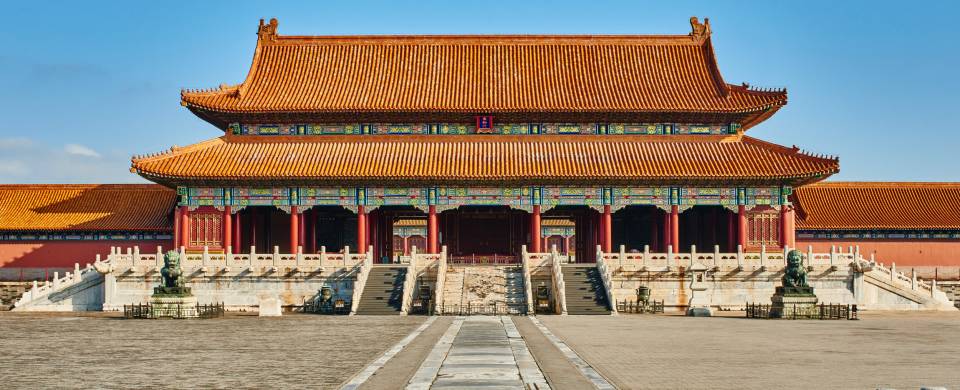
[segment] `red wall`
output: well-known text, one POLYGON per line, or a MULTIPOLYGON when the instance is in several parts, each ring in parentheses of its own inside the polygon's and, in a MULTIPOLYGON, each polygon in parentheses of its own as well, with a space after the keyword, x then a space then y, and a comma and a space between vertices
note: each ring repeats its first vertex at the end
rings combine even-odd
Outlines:
POLYGON ((859 246, 864 257, 868 258, 871 253, 875 254, 876 261, 889 265, 895 262, 898 268, 921 266, 937 266, 960 267, 960 241, 956 240, 838 240, 816 239, 803 239, 797 238, 797 248, 805 251, 808 245, 813 245, 814 252, 829 252, 831 245, 842 247, 846 252, 850 246, 859 246))
POLYGON ((141 251, 145 253, 155 253, 157 246, 162 246, 165 250, 172 249, 173 245, 172 240, 155 240, 137 241, 125 240, 121 241, 97 240, 95 241, 0 241, 0 267, 49 268, 73 268, 74 263, 79 263, 82 268, 85 264, 94 262, 97 254, 101 255, 104 260, 109 253, 112 246, 122 247, 125 252, 127 247, 139 246, 141 251))

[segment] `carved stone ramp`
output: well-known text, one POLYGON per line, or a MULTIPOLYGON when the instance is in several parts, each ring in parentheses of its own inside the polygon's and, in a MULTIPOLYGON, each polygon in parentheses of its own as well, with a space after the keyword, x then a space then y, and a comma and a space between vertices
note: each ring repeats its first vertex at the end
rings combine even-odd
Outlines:
MULTIPOLYGON (((874 286, 880 290, 898 297, 902 299, 916 304, 918 309, 935 310, 943 310, 950 311, 957 309, 942 290, 934 289, 931 293, 930 289, 924 290, 912 288, 908 283, 900 280, 892 281, 889 274, 885 274, 875 269, 863 273, 863 280, 867 283, 874 286)), ((884 308, 875 303, 876 308, 884 308)))

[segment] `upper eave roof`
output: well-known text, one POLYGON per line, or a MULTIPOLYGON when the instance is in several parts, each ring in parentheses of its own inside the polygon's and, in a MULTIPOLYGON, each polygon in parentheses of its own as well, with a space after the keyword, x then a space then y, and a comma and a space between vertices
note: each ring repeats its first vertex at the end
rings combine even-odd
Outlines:
POLYGON ((278 36, 276 20, 260 25, 254 58, 246 79, 240 84, 206 91, 186 90, 181 93, 182 103, 210 121, 205 112, 235 113, 454 112, 494 114, 500 112, 581 112, 758 113, 744 120, 747 128, 786 103, 786 90, 757 90, 725 83, 718 70, 710 38, 710 25, 691 18, 692 34, 667 36, 568 36, 558 35, 506 36, 278 36))
POLYGON ((824 182, 798 188, 793 195, 798 208, 797 228, 810 230, 960 230, 960 183, 890 182, 824 182))
POLYGON ((795 185, 820 180, 838 171, 839 160, 808 155, 800 151, 740 135, 653 136, 639 135, 613 135, 595 136, 573 135, 375 135, 277 136, 228 135, 155 155, 133 158, 131 170, 153 181, 169 185, 185 182, 235 183, 248 182, 298 183, 407 185, 412 183, 501 185, 506 183, 551 184, 584 184, 599 183, 633 185, 674 183, 709 183, 724 185, 739 182, 795 185))
POLYGON ((168 188, 154 184, 106 184, 102 185, 54 184, 38 185, 0 185, 0 231, 143 231, 164 232, 172 230, 171 212, 176 204, 176 193, 168 188))

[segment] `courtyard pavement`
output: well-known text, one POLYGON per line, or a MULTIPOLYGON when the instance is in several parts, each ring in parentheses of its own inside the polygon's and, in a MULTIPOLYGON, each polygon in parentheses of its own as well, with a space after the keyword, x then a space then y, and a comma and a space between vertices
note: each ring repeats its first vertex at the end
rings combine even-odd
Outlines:
POLYGON ((287 315, 277 318, 259 318, 255 316, 229 315, 221 319, 201 320, 128 320, 102 315, 83 315, 79 313, 39 314, 0 312, 0 382, 5 389, 36 388, 298 388, 323 389, 336 388, 425 321, 427 317, 337 316, 287 315))
POLYGON ((360 389, 396 389, 409 383, 435 387, 467 385, 470 380, 489 378, 506 387, 522 387, 521 381, 555 389, 581 389, 605 386, 607 382, 624 389, 675 389, 814 388, 820 389, 883 388, 917 389, 922 386, 960 388, 960 313, 895 312, 861 312, 861 321, 788 321, 743 319, 743 312, 721 313, 721 317, 695 318, 666 315, 495 317, 442 317, 427 321, 427 317, 335 316, 287 315, 276 319, 233 314, 221 319, 189 321, 165 320, 125 320, 100 313, 27 314, 0 312, 0 381, 4 388, 335 388, 375 368, 360 385, 360 389))
POLYGON ((922 386, 960 388, 960 313, 906 312, 861 312, 861 321, 820 321, 750 320, 743 318, 743 312, 723 313, 734 317, 693 318, 659 315, 579 316, 541 316, 537 318, 611 382, 623 389, 741 389, 749 388, 862 389, 883 388, 918 389, 922 386))

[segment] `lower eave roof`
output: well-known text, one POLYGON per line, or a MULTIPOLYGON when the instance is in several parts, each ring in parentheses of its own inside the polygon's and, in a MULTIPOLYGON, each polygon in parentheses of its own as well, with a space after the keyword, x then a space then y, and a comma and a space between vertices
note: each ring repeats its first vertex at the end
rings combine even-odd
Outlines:
POLYGON ((800 151, 739 135, 709 136, 639 136, 631 135, 581 136, 434 135, 428 136, 396 135, 354 136, 238 136, 228 135, 155 155, 133 158, 131 170, 151 180, 168 185, 184 182, 284 182, 399 185, 414 183, 449 184, 501 184, 508 183, 553 184, 604 183, 617 184, 762 182, 798 185, 820 180, 838 171, 838 159, 807 155, 800 151))
POLYGON ((172 230, 171 212, 176 202, 176 193, 168 188, 154 184, 46 184, 42 185, 0 185, 0 231, 35 232, 57 231, 62 232, 126 231, 167 232, 172 230))
POLYGON ((824 182, 798 188, 793 195, 797 209, 797 230, 831 230, 840 231, 865 230, 960 230, 960 183, 888 182, 824 182))

